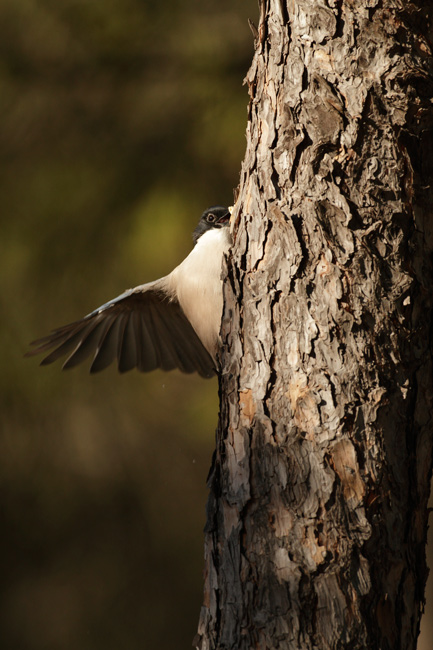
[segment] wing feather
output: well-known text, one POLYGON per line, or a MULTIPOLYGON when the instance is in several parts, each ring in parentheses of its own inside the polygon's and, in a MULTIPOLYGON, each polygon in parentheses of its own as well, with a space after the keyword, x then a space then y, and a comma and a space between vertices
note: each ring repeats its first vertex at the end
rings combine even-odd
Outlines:
POLYGON ((197 372, 204 377, 212 377, 215 373, 215 364, 182 310, 177 300, 164 291, 164 279, 127 291, 89 314, 82 319, 54 330, 49 335, 32 342, 33 349, 28 352, 26 356, 49 352, 40 365, 47 365, 67 355, 63 368, 71 368, 92 356, 90 371, 94 373, 104 369, 116 359, 119 371, 125 372, 135 367, 144 373, 158 368, 165 370, 177 368, 186 373, 197 372))
POLYGON ((161 318, 161 310, 157 309, 155 304, 152 304, 150 311, 149 309, 150 323, 150 330, 154 347, 155 348, 158 360, 158 367, 166 371, 179 367, 176 361, 172 342, 165 326, 164 322, 161 318))
POLYGON ((94 355, 101 340, 105 335, 106 330, 110 323, 110 319, 107 318, 96 317, 90 321, 88 326, 80 332, 79 343, 65 361, 62 367, 64 369, 69 369, 74 367, 83 361, 87 359, 90 355, 94 355))
POLYGON ((119 335, 120 325, 119 317, 118 319, 113 313, 111 316, 107 315, 106 317, 107 325, 106 331, 102 334, 97 346, 90 369, 90 373, 96 373, 106 368, 113 362, 117 355, 117 343, 119 335))
POLYGON ((137 350, 132 319, 132 312, 124 315, 124 323, 122 335, 119 340, 118 357, 118 368, 119 372, 126 372, 137 366, 137 350))

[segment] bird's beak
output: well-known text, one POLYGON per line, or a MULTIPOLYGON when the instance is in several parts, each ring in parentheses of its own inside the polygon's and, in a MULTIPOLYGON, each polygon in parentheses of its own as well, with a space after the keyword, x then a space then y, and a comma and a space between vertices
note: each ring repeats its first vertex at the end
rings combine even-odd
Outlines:
POLYGON ((221 226, 229 222, 230 218, 231 215, 229 210, 217 220, 216 223, 217 224, 221 226))

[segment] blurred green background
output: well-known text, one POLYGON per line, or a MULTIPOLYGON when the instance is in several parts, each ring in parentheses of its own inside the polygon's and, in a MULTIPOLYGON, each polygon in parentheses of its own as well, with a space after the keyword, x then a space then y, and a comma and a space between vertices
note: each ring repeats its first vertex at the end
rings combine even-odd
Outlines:
POLYGON ((218 410, 217 381, 173 373, 118 375, 113 368, 92 377, 85 366, 62 374, 59 364, 41 369, 36 359, 22 359, 29 341, 85 313, 129 287, 159 277, 173 268, 192 247, 191 234, 203 209, 214 204, 232 204, 245 146, 248 94, 242 83, 253 54, 253 39, 246 19, 257 20, 257 0, 210 0, 154 2, 147 0, 2 0, 0 4, 0 182, 1 409, 0 468, 1 510, 0 560, 1 564, 0 647, 4 650, 189 648, 196 631, 202 598, 203 542, 207 473, 210 467, 218 410))
POLYGON ((0 4, 0 216, 1 392, 0 446, 1 534, 0 648, 10 650, 177 649, 191 647, 202 601, 203 529, 205 521, 206 477, 211 461, 218 408, 217 382, 177 373, 142 375, 134 371, 120 377, 113 368, 90 377, 85 366, 62 374, 59 365, 39 368, 36 359, 22 359, 30 340, 85 314, 124 289, 167 273, 191 249, 191 233, 204 207, 217 203, 231 205, 244 151, 248 97, 242 81, 254 53, 247 17, 257 22, 257 0, 172 0, 162 3, 140 0, 2 0, 0 4))

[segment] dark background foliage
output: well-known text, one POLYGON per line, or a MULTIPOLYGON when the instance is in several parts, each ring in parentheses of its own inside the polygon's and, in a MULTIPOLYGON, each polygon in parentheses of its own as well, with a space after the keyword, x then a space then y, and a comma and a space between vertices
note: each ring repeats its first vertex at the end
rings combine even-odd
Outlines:
POLYGON ((202 598, 203 540, 207 472, 210 465, 218 408, 217 383, 176 373, 143 375, 134 372, 120 377, 113 368, 92 378, 85 367, 62 373, 58 365, 40 369, 36 361, 21 358, 30 340, 84 314, 126 288, 167 273, 192 248, 191 233, 204 207, 217 203, 231 204, 244 151, 248 96, 242 82, 253 53, 253 39, 246 20, 257 16, 256 1, 224 0, 158 3, 140 0, 3 0, 0 6, 0 83, 1 321, 1 434, 0 449, 1 531, 0 543, 1 575, 0 647, 31 649, 189 648, 195 632, 202 598))
POLYGON ((86 313, 128 287, 163 275, 179 262, 191 247, 190 234, 203 208, 216 203, 231 204, 244 151, 248 96, 242 82, 253 53, 253 41, 246 18, 257 20, 257 0, 201 0, 156 2, 133 0, 2 0, 0 7, 0 181, 1 235, 0 239, 1 371, 0 470, 1 514, 0 560, 1 568, 0 648, 32 650, 167 649, 190 647, 202 599, 203 535, 206 475, 210 464, 218 406, 216 380, 206 381, 174 372, 119 376, 113 368, 90 378, 85 367, 61 373, 58 365, 40 369, 34 360, 22 359, 28 341, 86 313))

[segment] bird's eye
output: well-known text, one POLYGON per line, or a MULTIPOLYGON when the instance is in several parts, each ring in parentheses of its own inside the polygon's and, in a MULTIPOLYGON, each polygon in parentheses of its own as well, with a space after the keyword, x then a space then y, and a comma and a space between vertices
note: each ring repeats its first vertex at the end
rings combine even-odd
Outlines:
POLYGON ((214 214, 212 213, 211 213, 207 215, 207 221, 210 223, 214 222, 216 218, 214 214))

